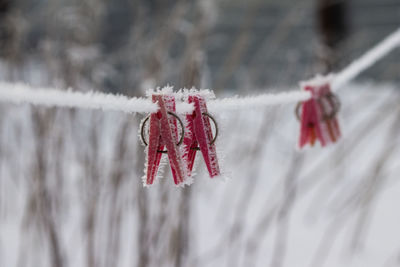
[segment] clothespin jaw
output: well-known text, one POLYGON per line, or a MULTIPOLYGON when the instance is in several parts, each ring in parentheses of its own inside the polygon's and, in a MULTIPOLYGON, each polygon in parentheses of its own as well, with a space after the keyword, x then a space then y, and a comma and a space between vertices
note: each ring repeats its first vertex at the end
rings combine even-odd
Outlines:
POLYGON ((152 185, 157 175, 162 156, 162 154, 167 154, 171 168, 174 182, 177 185, 184 183, 187 177, 187 167, 183 159, 181 151, 178 146, 182 144, 184 136, 184 126, 181 120, 175 113, 176 108, 175 101, 175 97, 172 93, 160 91, 161 92, 156 92, 151 95, 152 102, 157 103, 160 109, 155 113, 153 113, 143 120, 141 128, 141 136, 143 144, 147 145, 146 154, 146 163, 144 181, 144 185, 152 185), (145 139, 145 124, 149 122, 148 143, 145 139), (178 136, 178 127, 177 122, 179 122, 181 131, 180 138, 178 136))
POLYGON ((296 108, 296 114, 301 124, 300 128, 299 147, 301 148, 308 144, 312 147, 318 139, 323 147, 331 143, 335 143, 340 138, 341 134, 337 118, 337 115, 340 108, 340 102, 336 95, 331 92, 329 80, 318 77, 317 80, 302 83, 301 85, 303 90, 310 92, 312 97, 308 100, 303 102, 299 102, 296 108))
POLYGON ((209 91, 203 92, 190 90, 187 96, 187 103, 193 103, 194 109, 192 113, 186 116, 187 125, 186 126, 186 132, 184 140, 184 157, 187 164, 189 173, 191 173, 193 168, 196 153, 199 149, 203 156, 210 177, 212 178, 220 175, 220 169, 217 156, 215 142, 218 135, 218 127, 215 119, 208 112, 206 102, 206 95, 211 93, 209 91), (215 133, 213 138, 211 123, 213 121, 215 128, 215 133))

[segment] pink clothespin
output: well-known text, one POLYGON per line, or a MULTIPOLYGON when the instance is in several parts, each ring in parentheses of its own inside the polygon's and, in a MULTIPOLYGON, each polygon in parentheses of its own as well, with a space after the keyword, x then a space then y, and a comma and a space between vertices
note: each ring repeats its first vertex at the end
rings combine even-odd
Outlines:
MULTIPOLYGON (((184 157, 187 162, 189 174, 191 173, 193 168, 195 158, 197 150, 200 150, 202 154, 210 176, 212 178, 221 174, 218 162, 215 143, 218 133, 218 128, 215 119, 208 113, 207 109, 206 100, 201 91, 197 92, 189 91, 187 97, 187 101, 194 104, 194 111, 186 116, 187 123, 186 128, 186 134, 184 140, 184 157), (210 120, 214 123, 216 132, 214 138, 213 135, 210 120)), ((205 91, 204 94, 208 94, 210 92, 205 91)))
POLYGON ((299 141, 299 147, 301 148, 308 144, 312 146, 315 144, 316 140, 319 140, 322 146, 326 146, 327 144, 334 143, 338 140, 341 135, 339 124, 336 116, 340 108, 340 103, 336 95, 331 92, 329 80, 321 80, 321 78, 316 78, 318 79, 308 82, 302 83, 301 85, 303 90, 311 92, 312 98, 303 102, 299 102, 296 108, 296 112, 297 116, 301 122, 301 125, 299 141))
POLYGON ((153 184, 158 171, 162 155, 164 153, 168 154, 168 156, 175 184, 178 185, 184 183, 187 176, 187 167, 183 159, 182 154, 178 146, 182 143, 184 136, 184 125, 178 116, 174 113, 176 108, 175 101, 175 96, 171 93, 160 92, 162 93, 153 93, 151 97, 153 102, 158 104, 159 110, 145 118, 141 127, 141 135, 143 143, 148 146, 147 149, 147 153, 144 182, 145 185, 149 185, 153 184), (145 125, 149 119, 149 137, 148 145, 145 139, 145 125), (178 132, 177 121, 180 123, 181 131, 180 139, 178 139, 178 132))

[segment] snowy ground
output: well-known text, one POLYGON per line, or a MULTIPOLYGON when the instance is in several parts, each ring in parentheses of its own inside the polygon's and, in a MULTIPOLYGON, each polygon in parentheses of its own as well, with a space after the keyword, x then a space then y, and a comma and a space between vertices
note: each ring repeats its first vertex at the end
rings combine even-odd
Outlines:
POLYGON ((400 224, 400 215, 397 210, 400 188, 397 180, 400 173, 400 118, 398 85, 357 84, 344 89, 338 93, 342 101, 341 122, 343 137, 338 144, 322 149, 318 146, 301 152, 295 149, 299 126, 294 115, 294 104, 263 109, 215 114, 220 125, 221 135, 218 141, 225 173, 230 178, 224 181, 212 180, 205 175, 203 163, 199 161, 195 182, 189 190, 174 187, 169 170, 160 183, 150 188, 143 188, 140 179, 143 173, 143 148, 138 144, 137 133, 141 115, 131 116, 115 112, 98 113, 93 111, 44 109, 25 106, 1 105, 0 166, 0 266, 55 266, 57 262, 67 266, 146 266, 198 266, 333 266, 400 266, 400 243, 397 229, 400 224), (182 227, 189 227, 181 247, 175 243, 182 227), (185 257, 172 257, 178 252, 185 257), (182 261, 177 265, 176 258, 182 261))

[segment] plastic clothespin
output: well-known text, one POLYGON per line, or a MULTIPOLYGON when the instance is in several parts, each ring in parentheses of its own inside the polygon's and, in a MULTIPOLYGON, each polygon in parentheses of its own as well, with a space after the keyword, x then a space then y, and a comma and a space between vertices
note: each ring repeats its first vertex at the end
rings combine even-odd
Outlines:
POLYGON ((158 103, 159 109, 156 113, 151 114, 143 120, 141 128, 141 135, 143 143, 147 146, 147 154, 144 181, 144 185, 152 185, 157 175, 162 155, 164 153, 168 154, 170 164, 174 181, 176 185, 182 184, 188 176, 187 173, 187 167, 183 159, 181 151, 178 147, 183 141, 184 135, 184 126, 181 120, 175 113, 176 106, 175 101, 175 97, 172 93, 153 93, 151 96, 153 103, 158 103), (148 145, 145 139, 145 125, 149 119, 149 137, 148 145), (180 123, 181 130, 180 139, 178 136, 178 131, 177 122, 180 123))
POLYGON ((336 95, 331 92, 329 80, 318 77, 314 80, 307 82, 301 84, 303 90, 311 92, 311 99, 303 102, 299 102, 296 108, 296 114, 301 123, 299 142, 300 149, 309 143, 312 147, 318 139, 323 147, 331 143, 335 143, 340 138, 341 134, 337 118, 337 114, 340 108, 340 102, 336 95))
POLYGON ((197 92, 188 92, 187 99, 188 103, 193 103, 194 109, 192 113, 186 116, 187 123, 186 128, 186 132, 184 140, 184 157, 188 165, 188 170, 191 175, 197 150, 200 150, 202 154, 210 176, 212 178, 220 175, 220 170, 218 162, 215 143, 218 133, 218 127, 215 120, 208 112, 206 102, 206 98, 201 94, 210 94, 209 91, 201 91, 197 92), (210 120, 214 123, 216 132, 214 138, 213 136, 211 124, 210 120))

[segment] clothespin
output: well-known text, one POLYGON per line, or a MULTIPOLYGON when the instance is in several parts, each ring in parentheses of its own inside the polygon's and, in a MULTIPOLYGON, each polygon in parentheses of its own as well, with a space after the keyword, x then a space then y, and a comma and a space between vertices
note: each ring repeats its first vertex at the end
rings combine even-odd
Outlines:
POLYGON ((190 90, 187 95, 187 103, 193 103, 194 109, 192 113, 186 116, 187 125, 186 126, 186 132, 184 140, 184 157, 187 162, 189 174, 191 173, 193 168, 196 153, 199 149, 201 152, 211 178, 220 175, 220 170, 218 162, 215 143, 218 133, 218 127, 214 118, 208 113, 205 96, 211 94, 211 92, 207 90, 199 91, 190 90), (212 132, 211 121, 214 123, 216 132, 214 138, 212 132))
POLYGON ((157 103, 160 109, 155 113, 151 114, 143 120, 141 128, 141 137, 144 144, 147 145, 147 154, 144 181, 144 185, 149 185, 153 184, 158 171, 162 155, 167 153, 170 164, 174 181, 177 186, 184 183, 187 177, 187 166, 183 159, 181 151, 178 146, 182 144, 184 136, 184 126, 181 120, 175 113, 176 106, 175 101, 175 96, 169 90, 156 92, 151 95, 152 102, 157 103), (145 139, 145 125, 149 120, 149 138, 148 144, 145 139), (180 139, 178 136, 178 131, 177 122, 179 122, 181 130, 180 139))
POLYGON ((337 114, 340 108, 340 102, 336 95, 331 92, 329 78, 324 78, 318 77, 313 80, 301 83, 302 90, 309 91, 312 97, 308 100, 303 102, 299 102, 296 108, 296 114, 301 123, 299 142, 300 149, 309 143, 312 147, 318 139, 323 147, 330 143, 334 143, 340 138, 341 134, 337 118, 337 114))

